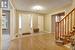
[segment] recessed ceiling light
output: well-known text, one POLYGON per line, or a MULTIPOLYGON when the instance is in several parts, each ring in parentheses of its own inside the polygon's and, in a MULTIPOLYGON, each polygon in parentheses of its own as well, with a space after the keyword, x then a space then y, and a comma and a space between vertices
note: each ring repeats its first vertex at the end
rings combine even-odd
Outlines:
POLYGON ((32 9, 35 10, 41 10, 45 9, 41 6, 37 5, 38 6, 33 6, 32 9))

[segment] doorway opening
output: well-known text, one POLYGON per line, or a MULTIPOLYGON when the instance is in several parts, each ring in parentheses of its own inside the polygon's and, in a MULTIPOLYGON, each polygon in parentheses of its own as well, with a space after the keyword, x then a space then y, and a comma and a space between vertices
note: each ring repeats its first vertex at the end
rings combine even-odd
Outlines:
POLYGON ((57 26, 56 23, 57 23, 64 18, 65 14, 65 12, 60 12, 62 13, 59 13, 52 15, 52 30, 51 28, 52 33, 55 33, 55 30, 57 26))
POLYGON ((2 41, 3 45, 3 50, 8 50, 9 46, 9 42, 10 38, 9 40, 10 36, 10 24, 9 26, 10 22, 10 11, 4 10, 3 10, 2 14, 3 12, 2 17, 2 31, 3 43, 2 41))
POLYGON ((2 50, 8 50, 9 49, 10 41, 10 12, 9 8, 10 10, 9 5, 9 1, 7 0, 3 0, 1 1, 2 13, 2 24, 1 22, 2 26, 2 50))

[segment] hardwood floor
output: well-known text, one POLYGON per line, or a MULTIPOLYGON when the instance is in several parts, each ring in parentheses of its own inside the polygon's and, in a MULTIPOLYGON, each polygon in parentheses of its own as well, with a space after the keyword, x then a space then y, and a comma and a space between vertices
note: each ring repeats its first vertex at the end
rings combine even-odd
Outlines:
POLYGON ((44 33, 46 34, 41 34, 32 36, 28 36, 17 39, 16 39, 12 41, 11 40, 11 44, 9 50, 71 50, 63 46, 57 46, 55 43, 54 39, 54 35, 52 34, 44 33))

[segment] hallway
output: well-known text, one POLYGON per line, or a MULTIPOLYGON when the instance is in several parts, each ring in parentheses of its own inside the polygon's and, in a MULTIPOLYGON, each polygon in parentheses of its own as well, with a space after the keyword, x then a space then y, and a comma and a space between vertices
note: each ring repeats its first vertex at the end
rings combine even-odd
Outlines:
POLYGON ((8 50, 9 46, 10 39, 9 38, 9 34, 3 34, 3 43, 2 41, 3 45, 3 50, 8 50))
POLYGON ((40 34, 30 35, 28 37, 28 35, 18 39, 12 40, 10 45, 10 49, 8 50, 70 50, 70 49, 63 46, 61 47, 62 46, 57 46, 55 43, 54 39, 54 35, 53 34, 45 33, 38 33, 40 34))

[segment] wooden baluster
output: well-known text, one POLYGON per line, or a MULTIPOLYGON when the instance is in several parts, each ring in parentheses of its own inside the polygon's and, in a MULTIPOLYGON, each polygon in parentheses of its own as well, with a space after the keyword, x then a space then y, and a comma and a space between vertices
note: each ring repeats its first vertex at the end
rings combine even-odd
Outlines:
POLYGON ((60 32, 59 29, 60 29, 59 22, 58 23, 58 39, 59 37, 60 32))
POLYGON ((68 16, 66 16, 66 35, 68 35, 68 16))
POLYGON ((73 10, 72 15, 72 30, 73 32, 74 20, 74 13, 73 15, 74 11, 73 10))
POLYGON ((57 23, 55 23, 55 40, 57 38, 56 35, 57 37, 57 32, 56 27, 57 29, 56 25, 57 27, 57 23))
POLYGON ((60 38, 60 22, 59 25, 59 35, 58 35, 60 38))
POLYGON ((69 35, 70 33, 70 14, 68 18, 69 28, 69 35))
POLYGON ((58 39, 59 37, 59 21, 58 23, 58 39))
POLYGON ((69 30, 71 33, 71 14, 69 14, 69 30))
POLYGON ((59 39, 60 37, 60 22, 59 24, 59 39))
POLYGON ((62 37, 62 27, 62 23, 61 21, 60 27, 61 27, 60 31, 61 31, 60 35, 61 35, 60 37, 62 37))
POLYGON ((63 21, 63 36, 64 34, 64 19, 63 21))
POLYGON ((63 24, 63 19, 61 22, 61 31, 62 37, 64 33, 63 28, 64 27, 63 24))
POLYGON ((55 40, 56 38, 56 33, 57 35, 56 28, 56 22, 55 25, 55 40))
POLYGON ((61 23, 59 23, 59 39, 61 36, 61 23))
POLYGON ((68 16, 68 35, 69 33, 69 14, 68 16))
POLYGON ((56 25, 55 30, 55 35, 56 41, 58 39, 59 31, 59 23, 57 21, 56 23, 55 27, 56 25))
POLYGON ((72 32, 74 29, 73 30, 74 25, 74 10, 72 13, 72 32))
POLYGON ((62 36, 62 20, 61 22, 61 38, 62 36))
POLYGON ((65 18, 64 20, 63 25, 64 29, 63 27, 64 33, 65 36, 65 18))
POLYGON ((63 34, 63 20, 62 22, 62 36, 63 34))
POLYGON ((72 12, 71 14, 71 32, 72 30, 72 12))
POLYGON ((61 25, 62 23, 60 21, 60 39, 61 37, 61 33, 62 35, 61 29, 62 31, 61 25))
POLYGON ((65 19, 65 36, 66 34, 66 17, 65 19))
POLYGON ((75 26, 75 9, 74 11, 74 28, 75 26))
POLYGON ((66 18, 66 36, 67 34, 67 16, 66 18))
POLYGON ((60 37, 60 27, 61 29, 60 24, 58 21, 56 24, 56 29, 55 27, 56 32, 55 37, 57 41, 60 37))

